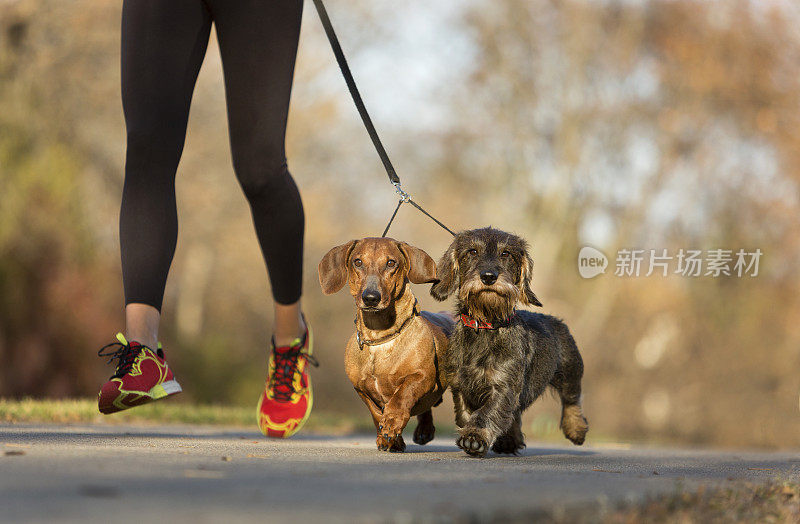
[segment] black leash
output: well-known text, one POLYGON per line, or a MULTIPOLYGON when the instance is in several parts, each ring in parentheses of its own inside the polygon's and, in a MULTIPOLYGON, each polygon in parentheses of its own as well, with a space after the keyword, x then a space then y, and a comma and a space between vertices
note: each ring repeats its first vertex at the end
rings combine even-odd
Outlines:
POLYGON ((381 237, 385 237, 401 205, 407 202, 411 204, 455 237, 455 233, 411 199, 409 194, 402 190, 400 180, 388 156, 365 106, 349 67, 342 49, 322 0, 313 1, 340 69, 364 125, 383 164, 390 181, 399 195, 400 199, 381 237))

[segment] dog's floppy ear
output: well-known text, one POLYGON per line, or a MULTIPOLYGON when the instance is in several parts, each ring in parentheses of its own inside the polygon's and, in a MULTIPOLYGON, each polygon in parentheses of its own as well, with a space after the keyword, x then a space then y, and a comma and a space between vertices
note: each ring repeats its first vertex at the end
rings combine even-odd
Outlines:
POLYGON ((439 301, 444 301, 458 288, 458 264, 455 254, 455 242, 453 242, 444 254, 437 265, 436 274, 437 281, 432 287, 430 291, 431 296, 439 301))
POLYGON ((531 289, 531 284, 533 263, 532 259, 528 253, 524 252, 522 262, 519 288, 520 286, 520 301, 525 305, 543 306, 531 289))
POLYGON ((397 242, 398 247, 405 258, 407 263, 409 281, 415 284, 419 284, 436 282, 436 265, 433 259, 423 250, 403 242, 397 242))
POLYGON ((352 240, 344 244, 333 248, 323 257, 318 266, 318 271, 319 279, 322 290, 325 295, 329 295, 337 292, 343 287, 347 280, 348 273, 347 266, 350 255, 358 240, 352 240))

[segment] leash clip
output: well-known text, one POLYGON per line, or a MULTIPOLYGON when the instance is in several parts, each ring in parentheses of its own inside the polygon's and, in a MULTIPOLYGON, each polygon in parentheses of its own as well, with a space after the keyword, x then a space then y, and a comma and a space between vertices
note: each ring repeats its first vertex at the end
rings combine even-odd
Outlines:
POLYGON ((410 199, 410 195, 404 191, 401 187, 399 182, 392 182, 392 183, 395 188, 395 190, 400 197, 400 201, 404 203, 407 203, 410 199))

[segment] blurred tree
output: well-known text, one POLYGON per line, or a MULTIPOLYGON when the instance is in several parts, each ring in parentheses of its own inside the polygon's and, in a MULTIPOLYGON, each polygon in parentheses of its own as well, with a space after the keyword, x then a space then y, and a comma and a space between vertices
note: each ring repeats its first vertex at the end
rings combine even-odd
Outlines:
POLYGON ((447 165, 481 191, 484 216, 526 234, 533 241, 540 297, 573 325, 587 358, 587 412, 601 415, 594 427, 601 432, 730 444, 746 441, 781 445, 800 428, 796 412, 800 355, 795 319, 800 302, 791 290, 797 288, 798 217, 796 115, 800 94, 796 56, 799 49, 796 12, 777 3, 646 2, 642 4, 520 1, 473 2, 464 19, 476 42, 473 72, 456 100, 447 165), (599 246, 613 256, 619 248, 761 248, 766 254, 758 279, 718 278, 621 279, 607 276, 591 281, 580 280, 574 267, 577 250, 585 244, 599 246), (742 428, 741 408, 745 406, 752 421, 742 428))

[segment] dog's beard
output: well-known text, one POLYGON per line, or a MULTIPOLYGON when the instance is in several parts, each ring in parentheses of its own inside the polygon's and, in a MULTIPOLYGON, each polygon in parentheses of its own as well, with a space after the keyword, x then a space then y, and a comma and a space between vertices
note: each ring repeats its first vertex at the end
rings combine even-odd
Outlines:
POLYGON ((519 295, 519 289, 505 277, 507 275, 501 274, 497 281, 490 286, 485 285, 478 277, 472 278, 462 283, 458 298, 463 307, 467 310, 467 314, 471 317, 484 322, 493 322, 511 317, 519 295))

